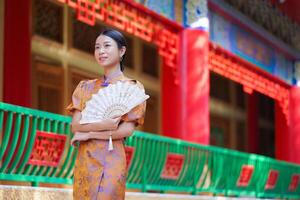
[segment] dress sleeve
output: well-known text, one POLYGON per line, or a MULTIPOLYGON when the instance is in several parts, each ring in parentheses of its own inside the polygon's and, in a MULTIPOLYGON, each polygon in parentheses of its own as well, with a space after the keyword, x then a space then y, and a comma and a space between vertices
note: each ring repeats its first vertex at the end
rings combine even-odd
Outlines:
POLYGON ((83 109, 84 104, 83 101, 83 94, 84 90, 83 87, 84 81, 80 81, 80 82, 75 89, 72 95, 72 100, 70 104, 66 107, 66 111, 67 110, 69 114, 72 114, 76 109, 80 111, 84 110, 83 109))
POLYGON ((124 117, 122 117, 122 120, 126 122, 134 122, 136 126, 139 126, 144 124, 144 120, 146 108, 146 101, 145 101, 131 110, 128 114, 124 115, 124 117))
MULTIPOLYGON (((143 125, 144 123, 145 114, 146 110, 146 101, 144 101, 144 102, 140 104, 134 108, 127 114, 122 117, 122 120, 126 122, 135 122, 135 125, 138 126, 143 125)), ((138 86, 144 89, 143 85, 141 83, 137 82, 138 86)))

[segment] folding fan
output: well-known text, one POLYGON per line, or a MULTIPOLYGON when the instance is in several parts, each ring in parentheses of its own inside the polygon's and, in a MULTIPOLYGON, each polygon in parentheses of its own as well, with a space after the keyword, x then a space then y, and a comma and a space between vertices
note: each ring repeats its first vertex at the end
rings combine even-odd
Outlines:
MULTIPOLYGON (((92 98, 88 101, 86 103, 85 109, 81 112, 82 116, 80 122, 80 124, 99 122, 106 119, 121 116, 127 113, 131 110, 138 105, 142 103, 150 97, 145 94, 145 90, 139 87, 135 84, 128 82, 119 81, 114 84, 111 84, 105 88, 99 90, 99 92, 92 95, 92 98)), ((110 150, 112 150, 112 143, 110 143, 110 150)), ((110 138, 110 142, 112 142, 111 137, 110 138)))

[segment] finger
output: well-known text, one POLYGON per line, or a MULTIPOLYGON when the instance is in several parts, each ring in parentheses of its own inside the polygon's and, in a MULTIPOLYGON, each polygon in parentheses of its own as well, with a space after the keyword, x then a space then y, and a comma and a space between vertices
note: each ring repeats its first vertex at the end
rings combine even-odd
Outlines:
POLYGON ((113 119, 121 118, 121 115, 116 115, 111 118, 113 119))
POLYGON ((77 140, 73 140, 75 141, 72 141, 71 145, 76 148, 77 147, 79 146, 79 141, 77 140))
MULTIPOLYGON (((71 143, 73 146, 75 142, 76 143, 77 140, 78 142, 77 135, 74 135, 72 139, 71 138, 71 143)), ((77 133, 78 133, 78 132, 77 131, 77 133)))
POLYGON ((72 146, 74 146, 74 142, 75 142, 72 138, 71 142, 70 142, 72 146))
POLYGON ((121 120, 121 116, 116 118, 115 117, 115 121, 120 121, 121 120))

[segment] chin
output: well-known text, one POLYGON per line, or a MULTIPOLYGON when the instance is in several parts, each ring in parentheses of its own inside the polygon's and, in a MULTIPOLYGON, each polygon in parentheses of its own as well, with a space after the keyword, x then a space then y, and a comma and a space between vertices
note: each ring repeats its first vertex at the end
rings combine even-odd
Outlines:
POLYGON ((114 66, 112 64, 108 64, 106 63, 104 64, 100 64, 104 69, 108 69, 114 66))
POLYGON ((100 63, 100 65, 104 68, 112 68, 118 63, 113 63, 109 62, 111 63, 100 63))
POLYGON ((105 68, 109 66, 111 64, 107 63, 103 62, 105 63, 101 62, 98 61, 98 63, 101 67, 105 68))

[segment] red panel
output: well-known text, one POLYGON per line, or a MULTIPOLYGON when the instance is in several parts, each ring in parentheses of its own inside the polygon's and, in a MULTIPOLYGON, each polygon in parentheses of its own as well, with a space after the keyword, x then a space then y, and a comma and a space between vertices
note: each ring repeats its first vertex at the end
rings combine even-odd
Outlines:
POLYGON ((163 170, 161 173, 161 178, 166 179, 170 179, 177 180, 179 177, 182 170, 183 165, 185 160, 185 156, 180 154, 170 153, 168 153, 166 158, 166 162, 165 162, 163 170))
POLYGON ((297 188, 299 184, 300 179, 300 175, 299 174, 296 174, 292 175, 288 190, 291 191, 295 191, 297 188))
POLYGON ((134 156, 135 148, 133 147, 126 146, 125 148, 126 160, 127 170, 129 170, 132 164, 132 161, 134 156))
POLYGON ((237 181, 237 186, 242 187, 247 187, 252 177, 253 171, 254 171, 254 167, 251 165, 243 165, 241 169, 240 175, 237 181))
POLYGON ((274 189, 277 183, 277 181, 279 176, 279 172, 276 170, 270 170, 269 173, 268 178, 265 185, 265 190, 274 189))
POLYGON ((3 90, 3 101, 9 103, 29 107, 31 107, 31 37, 31 22, 30 18, 31 14, 31 0, 5 0, 4 37, 4 52, 4 57, 3 65, 4 63, 3 76, 4 81, 3 90))
POLYGON ((58 165, 64 150, 66 140, 66 136, 65 135, 61 135, 49 132, 45 132, 39 131, 37 129, 36 136, 34 146, 32 150, 31 155, 29 159, 28 164, 34 165, 51 166, 56 166, 58 165))

